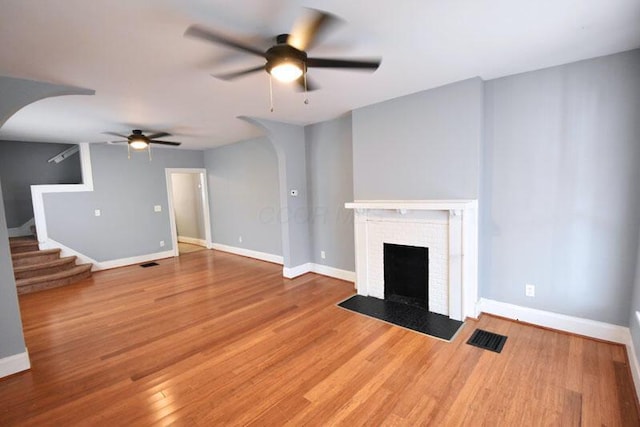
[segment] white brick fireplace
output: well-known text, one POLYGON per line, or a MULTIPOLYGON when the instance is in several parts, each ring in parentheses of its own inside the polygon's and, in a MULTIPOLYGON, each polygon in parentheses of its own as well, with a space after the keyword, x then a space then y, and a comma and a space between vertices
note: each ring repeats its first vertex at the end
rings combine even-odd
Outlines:
POLYGON ((345 204, 355 211, 356 285, 358 294, 384 299, 384 273, 383 250, 384 243, 425 247, 429 248, 429 311, 446 315, 453 319, 462 320, 467 316, 475 317, 475 307, 477 300, 477 200, 465 200, 376 201, 364 200, 345 204))

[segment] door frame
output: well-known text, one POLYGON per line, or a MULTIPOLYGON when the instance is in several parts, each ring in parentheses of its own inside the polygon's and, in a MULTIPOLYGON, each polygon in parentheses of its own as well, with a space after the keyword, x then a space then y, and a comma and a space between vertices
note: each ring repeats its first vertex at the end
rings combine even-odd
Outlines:
POLYGON ((206 245, 207 249, 211 249, 212 245, 209 202, 207 180, 207 171, 203 168, 165 168, 166 183, 167 187, 168 206, 170 222, 173 250, 175 258, 179 255, 177 229, 173 201, 173 194, 172 175, 178 173, 185 174, 198 174, 200 178, 201 189, 203 202, 203 212, 206 245))

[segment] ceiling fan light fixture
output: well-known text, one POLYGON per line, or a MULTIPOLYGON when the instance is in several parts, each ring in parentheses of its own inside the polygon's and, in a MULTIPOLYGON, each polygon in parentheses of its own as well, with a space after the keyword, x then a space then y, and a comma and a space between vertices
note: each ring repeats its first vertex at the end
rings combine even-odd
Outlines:
POLYGON ((278 80, 285 83, 289 83, 294 81, 298 79, 303 73, 303 64, 298 61, 289 59, 285 59, 280 61, 269 69, 269 74, 278 80))
POLYGON ((141 138, 140 139, 136 138, 134 138, 129 141, 129 145, 132 149, 137 150, 143 150, 147 148, 149 144, 148 143, 148 142, 141 138))

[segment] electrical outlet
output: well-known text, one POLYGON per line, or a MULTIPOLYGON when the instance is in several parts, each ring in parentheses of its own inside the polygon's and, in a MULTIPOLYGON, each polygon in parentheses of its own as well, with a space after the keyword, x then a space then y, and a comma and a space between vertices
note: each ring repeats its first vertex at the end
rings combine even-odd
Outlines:
POLYGON ((242 243, 243 239, 242 236, 239 236, 238 238, 238 242, 241 243, 242 243))
POLYGON ((164 241, 160 241, 160 247, 164 247, 165 246, 165 242, 164 241))
POLYGON ((322 259, 326 259, 326 256, 325 251, 322 251, 321 250, 320 255, 322 259))
POLYGON ((535 297, 535 285, 531 284, 526 284, 525 287, 525 295, 528 297, 535 297))
POLYGON ((155 205, 154 208, 154 212, 161 212, 162 210, 162 209, 161 205, 155 205))
POLYGON ((101 216, 101 210, 99 209, 95 209, 94 211, 94 215, 97 217, 101 216))

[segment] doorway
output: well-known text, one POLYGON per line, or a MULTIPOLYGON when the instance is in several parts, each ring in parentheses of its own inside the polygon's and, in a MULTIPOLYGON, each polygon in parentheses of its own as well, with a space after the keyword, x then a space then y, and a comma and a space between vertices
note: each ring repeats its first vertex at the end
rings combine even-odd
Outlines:
POLYGON ((206 174, 206 169, 199 169, 167 168, 166 174, 168 202, 174 257, 203 250, 211 247, 211 232, 206 174))

